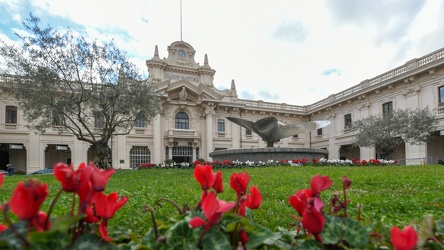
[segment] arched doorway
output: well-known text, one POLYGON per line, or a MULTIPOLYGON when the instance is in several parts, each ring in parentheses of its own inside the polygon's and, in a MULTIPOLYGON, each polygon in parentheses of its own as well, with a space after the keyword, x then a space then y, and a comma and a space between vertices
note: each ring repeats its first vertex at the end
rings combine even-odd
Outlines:
POLYGON ((150 151, 148 147, 149 146, 133 146, 130 151, 130 168, 136 168, 140 166, 140 164, 146 164, 151 163, 150 160, 150 151))
POLYGON ((56 144, 48 144, 46 148, 45 149, 45 168, 51 168, 56 164, 60 162, 62 162, 68 165, 72 164, 71 163, 71 151, 68 145, 56 144))

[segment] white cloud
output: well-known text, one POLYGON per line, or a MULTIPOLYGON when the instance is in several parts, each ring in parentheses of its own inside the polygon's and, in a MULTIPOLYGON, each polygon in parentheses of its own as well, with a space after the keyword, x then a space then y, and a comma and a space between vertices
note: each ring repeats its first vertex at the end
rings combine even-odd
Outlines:
MULTIPOLYGON (((443 47, 444 25, 443 2, 438 0, 417 1, 411 0, 364 1, 360 0, 316 1, 296 1, 290 0, 270 1, 236 0, 214 1, 183 0, 183 40, 192 45, 196 51, 196 61, 203 64, 204 55, 208 54, 210 66, 216 70, 215 86, 230 88, 231 80, 235 80, 240 98, 253 99, 300 105, 310 104, 403 64, 410 59, 422 56, 443 47)), ((146 71, 145 60, 152 58, 155 45, 159 46, 160 57, 167 57, 167 48, 171 43, 180 39, 179 0, 137 0, 126 2, 116 0, 106 1, 62 1, 58 0, 24 1, 19 2, 0 0, 0 6, 8 6, 9 19, 18 21, 27 16, 29 10, 19 6, 29 6, 33 13, 49 21, 61 21, 51 26, 58 27, 68 24, 77 30, 95 38, 107 40, 113 38, 118 46, 133 56, 138 65, 146 71)))

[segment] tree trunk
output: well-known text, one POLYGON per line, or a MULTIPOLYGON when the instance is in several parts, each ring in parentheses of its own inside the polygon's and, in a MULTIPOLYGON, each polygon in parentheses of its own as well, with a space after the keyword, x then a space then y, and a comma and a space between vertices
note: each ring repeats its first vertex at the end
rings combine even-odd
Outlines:
POLYGON ((107 142, 101 141, 97 141, 94 145, 97 151, 97 153, 95 158, 93 162, 96 166, 97 167, 101 169, 107 169, 112 167, 110 164, 110 158, 111 154, 110 149, 108 146, 107 142))

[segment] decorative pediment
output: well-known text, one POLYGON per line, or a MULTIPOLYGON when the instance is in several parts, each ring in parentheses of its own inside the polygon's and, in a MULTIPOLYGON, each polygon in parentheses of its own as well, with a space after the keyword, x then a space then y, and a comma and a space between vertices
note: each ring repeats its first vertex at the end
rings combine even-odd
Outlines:
POLYGON ((202 84, 197 86, 185 80, 181 80, 176 82, 171 83, 166 87, 165 92, 169 100, 174 100, 184 102, 188 102, 199 103, 203 100, 221 100, 223 97, 212 89, 202 84))

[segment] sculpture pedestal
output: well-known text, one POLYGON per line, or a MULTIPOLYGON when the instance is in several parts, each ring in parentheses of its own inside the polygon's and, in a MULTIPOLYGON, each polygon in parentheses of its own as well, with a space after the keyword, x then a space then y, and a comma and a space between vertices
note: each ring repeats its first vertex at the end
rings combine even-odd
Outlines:
POLYGON ((292 161, 290 160, 298 159, 300 160, 304 158, 308 159, 310 161, 315 158, 317 159, 324 158, 328 158, 328 150, 324 149, 296 148, 268 147, 266 148, 255 148, 233 149, 215 151, 210 153, 209 156, 212 157, 213 161, 217 160, 221 162, 225 160, 246 162, 247 161, 252 161, 256 163, 260 161, 264 162, 270 160, 276 161, 285 160, 292 161))

